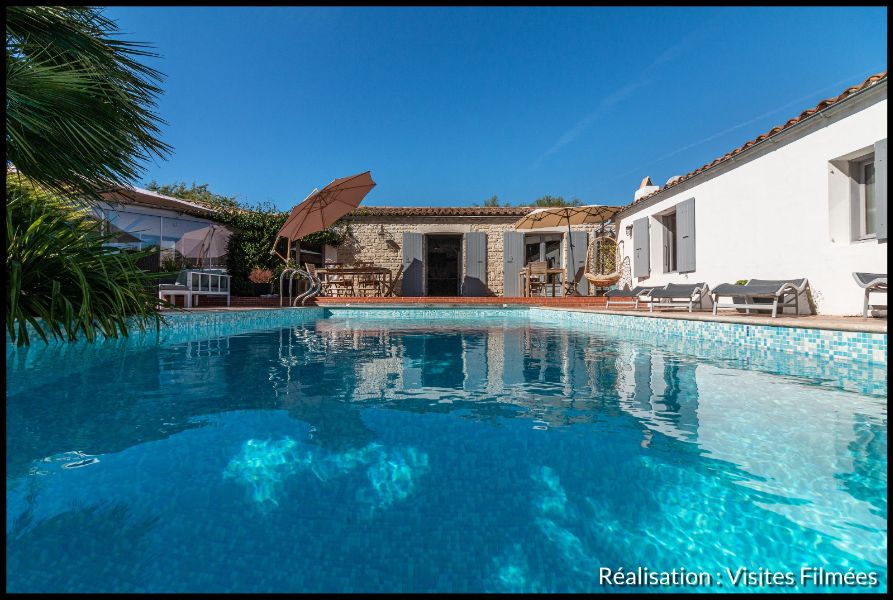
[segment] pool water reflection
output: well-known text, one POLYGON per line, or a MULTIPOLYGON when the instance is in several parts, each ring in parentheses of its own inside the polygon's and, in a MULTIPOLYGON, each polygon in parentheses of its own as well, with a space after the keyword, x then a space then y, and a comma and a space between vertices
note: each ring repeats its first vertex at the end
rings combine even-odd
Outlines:
POLYGON ((88 354, 78 370, 61 367, 71 354, 46 352, 35 362, 7 373, 7 590, 13 591, 602 591, 598 567, 718 571, 726 567, 799 571, 802 566, 875 571, 886 590, 887 464, 886 384, 858 382, 844 390, 804 368, 778 373, 759 362, 688 354, 671 341, 540 326, 513 317, 493 324, 327 319, 299 326, 203 340, 189 340, 88 354))

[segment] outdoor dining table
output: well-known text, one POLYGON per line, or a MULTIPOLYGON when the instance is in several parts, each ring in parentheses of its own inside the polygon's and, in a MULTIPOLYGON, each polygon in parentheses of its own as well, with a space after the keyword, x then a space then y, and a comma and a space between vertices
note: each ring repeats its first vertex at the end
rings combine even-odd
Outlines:
POLYGON ((352 267, 330 266, 323 268, 317 269, 317 274, 321 276, 324 284, 330 283, 329 276, 334 276, 346 278, 349 277, 355 281, 357 276, 370 275, 374 277, 379 283, 377 287, 378 291, 375 296, 382 296, 385 290, 391 289, 393 275, 391 270, 384 267, 352 267))
MULTIPOLYGON (((521 269, 518 275, 519 281, 519 289, 523 290, 524 297, 528 297, 531 295, 530 290, 530 284, 531 270, 527 267, 521 269)), ((566 287, 566 270, 562 268, 548 268, 543 270, 539 270, 535 275, 536 276, 546 275, 546 282, 553 275, 561 275, 561 288, 563 291, 566 287)))

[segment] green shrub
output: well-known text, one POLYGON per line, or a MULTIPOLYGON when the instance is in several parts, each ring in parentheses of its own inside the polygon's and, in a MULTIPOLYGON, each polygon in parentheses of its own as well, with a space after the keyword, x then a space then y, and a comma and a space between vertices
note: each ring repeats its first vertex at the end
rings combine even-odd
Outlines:
POLYGON ((81 333, 89 341, 94 341, 99 333, 108 337, 127 336, 131 324, 143 332, 150 323, 160 326, 159 301, 148 283, 153 276, 138 268, 136 261, 153 251, 127 251, 105 245, 113 235, 100 233, 99 224, 84 209, 37 188, 19 177, 8 177, 6 223, 7 245, 7 295, 6 322, 9 338, 20 346, 29 344, 28 323, 46 343, 49 336, 75 341, 81 333))

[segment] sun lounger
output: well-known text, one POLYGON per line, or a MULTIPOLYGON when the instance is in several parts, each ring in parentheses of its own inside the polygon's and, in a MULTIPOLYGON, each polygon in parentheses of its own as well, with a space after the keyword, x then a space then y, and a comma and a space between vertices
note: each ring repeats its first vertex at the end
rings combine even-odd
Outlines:
POLYGON ((868 317, 869 310, 887 310, 887 304, 869 304, 869 297, 871 292, 887 294, 887 274, 867 273, 854 272, 853 276, 859 286, 865 290, 863 308, 863 317, 868 317))
POLYGON ((811 304, 807 295, 808 283, 807 278, 783 280, 769 280, 751 279, 744 285, 739 285, 724 283, 713 289, 713 315, 717 314, 717 308, 742 308, 748 314, 753 310, 771 311, 773 317, 777 317, 779 309, 794 308, 796 314, 814 314, 811 304), (718 302, 721 296, 732 297, 732 301, 722 303, 718 302), (755 299, 766 299, 772 302, 760 303, 754 302, 755 299), (734 301, 742 298, 744 303, 734 301), (805 308, 807 312, 801 312, 805 308))
POLYGON ((640 301, 646 302, 650 301, 650 292, 658 286, 637 286, 631 290, 630 289, 618 290, 610 290, 605 293, 606 301, 606 307, 613 305, 622 305, 638 307, 640 301))
POLYGON ((654 308, 688 308, 688 312, 692 312, 695 304, 700 308, 704 308, 704 299, 710 300, 709 294, 710 290, 706 283, 684 284, 673 284, 671 283, 662 288, 653 289, 650 295, 650 311, 653 312, 654 308))

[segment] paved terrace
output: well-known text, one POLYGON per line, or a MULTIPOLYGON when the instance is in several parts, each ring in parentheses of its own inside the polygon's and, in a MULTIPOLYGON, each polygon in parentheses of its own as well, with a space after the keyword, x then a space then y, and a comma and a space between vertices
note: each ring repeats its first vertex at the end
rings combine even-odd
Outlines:
MULTIPOLYGON (((683 309, 666 309, 649 312, 647 306, 636 310, 605 308, 605 297, 584 297, 554 298, 541 297, 525 298, 482 297, 346 297, 334 298, 330 297, 316 298, 316 306, 335 307, 392 308, 396 307, 449 306, 465 305, 470 306, 493 306, 514 305, 541 306, 563 310, 593 312, 644 317, 709 321, 747 324, 877 333, 887 333, 887 319, 874 317, 817 315, 803 316, 781 316, 773 318, 767 314, 742 314, 732 309, 720 310, 717 316, 713 316, 711 310, 689 313, 683 309)), ((201 298, 203 305, 190 311, 224 311, 279 308, 279 298, 234 298, 232 307, 220 306, 218 302, 206 302, 206 298, 201 298)))

